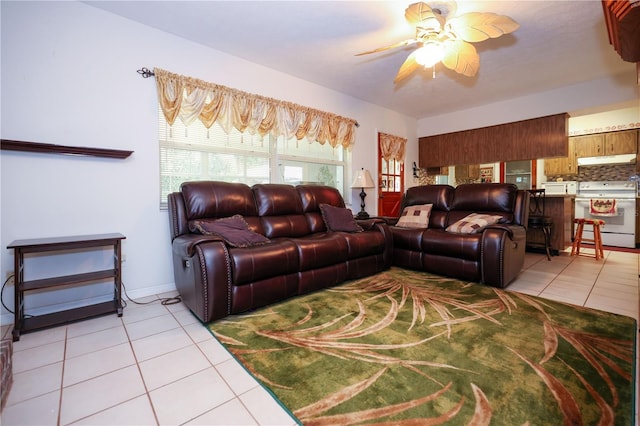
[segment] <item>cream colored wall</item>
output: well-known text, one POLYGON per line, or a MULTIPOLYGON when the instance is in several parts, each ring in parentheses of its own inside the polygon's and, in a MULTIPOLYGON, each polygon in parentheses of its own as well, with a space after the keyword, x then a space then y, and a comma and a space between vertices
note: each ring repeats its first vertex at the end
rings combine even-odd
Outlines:
POLYGON ((592 113, 584 113, 584 115, 578 115, 569 119, 569 136, 573 136, 616 131, 634 129, 640 128, 640 101, 632 101, 630 106, 621 105, 621 108, 613 108, 607 111, 592 113))
MULTIPOLYGON (((421 137, 517 121, 567 112, 571 116, 569 127, 576 117, 609 111, 617 111, 623 108, 625 116, 628 108, 638 105, 640 98, 640 88, 637 84, 632 66, 628 74, 609 77, 561 88, 553 91, 544 92, 447 114, 418 120, 417 136, 421 137)), ((622 118, 613 121, 627 121, 622 118)), ((634 122, 640 121, 636 118, 634 122)))

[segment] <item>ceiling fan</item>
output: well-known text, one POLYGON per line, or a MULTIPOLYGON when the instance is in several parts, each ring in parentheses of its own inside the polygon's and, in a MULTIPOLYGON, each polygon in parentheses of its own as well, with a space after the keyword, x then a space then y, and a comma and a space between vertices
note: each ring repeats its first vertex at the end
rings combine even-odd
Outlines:
POLYGON ((455 1, 432 1, 428 3, 422 2, 413 3, 406 8, 405 15, 406 20, 416 28, 416 38, 404 40, 394 44, 357 54, 356 56, 371 54, 403 46, 415 45, 419 47, 411 53, 400 68, 394 80, 394 84, 405 78, 419 66, 432 69, 435 77, 435 64, 442 62, 444 66, 458 73, 471 77, 475 75, 479 68, 479 56, 475 48, 471 43, 480 42, 490 38, 497 38, 505 34, 511 33, 519 28, 519 24, 509 17, 488 12, 471 12, 459 16, 455 16, 457 6, 455 1))

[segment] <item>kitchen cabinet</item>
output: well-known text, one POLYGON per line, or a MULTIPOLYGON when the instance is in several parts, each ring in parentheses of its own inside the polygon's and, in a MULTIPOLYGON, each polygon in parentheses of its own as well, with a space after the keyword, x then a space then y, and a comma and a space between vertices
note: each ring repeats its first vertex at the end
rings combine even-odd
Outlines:
POLYGON ((574 137, 574 143, 576 155, 577 158, 592 157, 597 156, 601 156, 605 155, 604 149, 605 139, 605 134, 594 134, 596 135, 591 135, 574 137))
POLYGON ((545 176, 551 176, 573 174, 577 174, 577 160, 575 146, 575 137, 570 137, 568 141, 568 156, 566 157, 553 158, 545 159, 544 162, 545 176))
MULTIPOLYGON (((573 223, 575 216, 575 195, 547 195, 545 198, 545 215, 551 217, 553 221, 553 226, 551 232, 550 243, 552 251, 555 255, 571 246, 573 235, 573 223)), ((531 232, 534 230, 527 230, 527 242, 535 244, 544 244, 544 240, 541 232, 531 232)))
POLYGON ((465 179, 467 180, 472 179, 480 179, 480 164, 472 164, 470 165, 455 165, 455 176, 456 180, 465 179))
POLYGON ((425 170, 427 170, 427 174, 428 176, 441 175, 448 175, 448 169, 447 165, 442 167, 429 167, 425 170))
POLYGON ((638 152, 637 146, 638 144, 638 130, 631 130, 625 131, 607 133, 605 134, 604 149, 604 155, 627 154, 634 154, 638 152))
POLYGON ((574 137, 575 150, 577 158, 611 155, 637 153, 638 133, 637 129, 627 131, 611 132, 593 135, 574 137))
POLYGON ((459 164, 478 164, 544 158, 565 155, 568 136, 568 114, 564 113, 550 116, 516 122, 423 137, 419 137, 419 166, 423 168, 459 164))

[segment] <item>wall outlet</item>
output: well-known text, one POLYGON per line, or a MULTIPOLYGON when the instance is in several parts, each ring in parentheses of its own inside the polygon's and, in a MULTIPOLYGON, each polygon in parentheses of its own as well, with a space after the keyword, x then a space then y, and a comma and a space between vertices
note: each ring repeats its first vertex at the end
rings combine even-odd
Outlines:
POLYGON ((6 274, 5 279, 7 279, 14 275, 14 272, 12 271, 7 271, 6 274))
POLYGON ((124 263, 126 262, 127 258, 126 254, 122 254, 121 257, 121 262, 124 263))

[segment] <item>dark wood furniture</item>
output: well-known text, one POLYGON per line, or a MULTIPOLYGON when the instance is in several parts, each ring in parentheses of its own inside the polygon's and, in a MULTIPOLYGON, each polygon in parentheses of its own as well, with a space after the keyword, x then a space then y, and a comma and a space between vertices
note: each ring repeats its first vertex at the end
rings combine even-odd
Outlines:
POLYGON ((30 152, 53 154, 58 154, 84 156, 90 156, 107 158, 122 159, 129 157, 134 151, 130 151, 102 148, 80 147, 68 146, 44 143, 21 141, 2 139, 0 142, 0 149, 4 150, 30 152))
POLYGON ((54 325, 71 322, 89 317, 115 312, 118 316, 122 316, 123 309, 121 299, 122 282, 121 277, 121 241, 127 237, 117 233, 58 237, 50 238, 15 240, 6 247, 14 250, 15 295, 13 340, 18 341, 21 333, 54 325), (97 249, 103 247, 113 247, 114 264, 112 269, 25 281, 25 254, 38 254, 55 251, 85 249, 97 249), (61 286, 75 285, 106 279, 114 279, 114 295, 112 300, 95 304, 37 316, 25 316, 24 301, 26 294, 30 291, 42 289, 50 289, 61 286))
POLYGON ((545 194, 545 189, 534 189, 526 191, 531 195, 527 230, 529 234, 534 231, 541 231, 543 236, 543 242, 542 244, 535 242, 528 238, 527 239, 527 247, 541 247, 545 250, 548 261, 551 260, 551 233, 553 226, 553 218, 549 216, 545 215, 545 203, 546 199, 545 194))
POLYGON ((419 166, 423 168, 456 165, 489 163, 493 162, 525 160, 553 157, 566 157, 568 153, 568 114, 562 113, 556 115, 485 127, 419 138, 419 166))
MULTIPOLYGON (((573 222, 575 215, 575 195, 554 195, 546 194, 545 199, 545 215, 551 217, 553 221, 553 226, 551 230, 551 239, 550 237, 551 253, 557 256, 560 252, 572 246, 573 230, 573 222)), ((537 232, 527 232, 527 241, 543 243, 543 239, 541 234, 537 232)))

